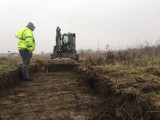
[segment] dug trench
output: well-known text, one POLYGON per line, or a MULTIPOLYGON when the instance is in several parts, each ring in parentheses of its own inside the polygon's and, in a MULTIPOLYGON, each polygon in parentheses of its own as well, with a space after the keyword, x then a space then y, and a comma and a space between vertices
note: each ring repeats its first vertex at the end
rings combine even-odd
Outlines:
POLYGON ((7 75, 0 77, 5 79, 6 81, 1 82, 1 92, 0 105, 0 119, 17 120, 54 120, 156 120, 160 119, 158 115, 160 114, 154 111, 155 107, 149 100, 144 97, 139 96, 135 93, 122 92, 114 86, 110 80, 104 77, 99 76, 90 68, 79 65, 74 68, 74 69, 69 71, 51 72, 45 72, 39 71, 39 67, 32 67, 31 69, 34 80, 33 82, 29 82, 21 81, 19 70, 15 72, 15 74, 12 73, 11 76, 6 77, 7 75), (7 85, 7 81, 9 81, 9 85, 7 85))

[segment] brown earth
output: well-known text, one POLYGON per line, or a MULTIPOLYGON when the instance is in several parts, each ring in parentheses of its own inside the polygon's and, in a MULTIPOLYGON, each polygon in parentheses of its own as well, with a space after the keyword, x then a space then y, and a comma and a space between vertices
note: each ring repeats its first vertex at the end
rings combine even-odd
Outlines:
MULTIPOLYGON (((31 73, 34 74, 34 82, 20 82, 21 78, 19 74, 21 69, 18 69, 14 72, 4 75, 0 77, 0 85, 0 120, 36 120, 100 120, 160 120, 160 112, 149 98, 140 93, 160 88, 149 84, 149 88, 140 84, 141 87, 131 88, 129 84, 122 83, 120 85, 105 74, 104 75, 102 71, 98 71, 92 67, 86 67, 79 65, 74 69, 77 73, 71 71, 51 72, 37 72, 40 70, 37 66, 33 65, 30 70, 31 73)), ((144 83, 144 81, 138 79, 138 83, 144 83)))
POLYGON ((84 120, 93 119, 94 114, 97 109, 104 104, 105 104, 105 99, 102 97, 98 95, 86 84, 79 78, 78 78, 76 74, 72 72, 61 72, 43 73, 39 72, 34 75, 34 81, 32 82, 21 82, 16 86, 9 91, 8 95, 4 96, 0 99, 0 120, 55 120, 84 120))

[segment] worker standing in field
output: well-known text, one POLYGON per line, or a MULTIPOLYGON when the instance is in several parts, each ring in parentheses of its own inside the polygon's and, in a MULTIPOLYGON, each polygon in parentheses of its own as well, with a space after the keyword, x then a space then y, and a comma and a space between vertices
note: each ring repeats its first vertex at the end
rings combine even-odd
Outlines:
POLYGON ((32 57, 32 53, 35 49, 35 42, 33 34, 33 32, 35 29, 35 27, 33 23, 31 22, 29 22, 26 27, 21 29, 16 36, 16 38, 20 39, 18 41, 18 49, 23 62, 22 68, 23 80, 28 81, 32 81, 33 79, 29 77, 28 69, 30 62, 30 61, 32 57))

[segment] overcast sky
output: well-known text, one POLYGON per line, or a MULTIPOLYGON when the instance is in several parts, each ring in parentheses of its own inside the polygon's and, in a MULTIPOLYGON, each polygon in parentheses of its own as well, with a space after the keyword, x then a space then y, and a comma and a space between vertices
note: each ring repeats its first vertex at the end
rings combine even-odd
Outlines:
POLYGON ((60 26, 62 33, 71 32, 76 33, 77 49, 92 49, 96 50, 98 47, 98 43, 101 50, 105 49, 105 45, 109 44, 112 49, 120 49, 136 45, 147 41, 151 44, 155 44, 160 38, 160 0, 0 0, 0 52, 6 52, 9 50, 12 52, 18 52, 17 47, 17 40, 14 36, 17 34, 18 30, 26 26, 27 23, 31 21, 35 24, 36 28, 34 32, 36 43, 36 48, 35 53, 40 53, 41 51, 48 52, 52 52, 55 41, 55 31, 57 26, 60 26))

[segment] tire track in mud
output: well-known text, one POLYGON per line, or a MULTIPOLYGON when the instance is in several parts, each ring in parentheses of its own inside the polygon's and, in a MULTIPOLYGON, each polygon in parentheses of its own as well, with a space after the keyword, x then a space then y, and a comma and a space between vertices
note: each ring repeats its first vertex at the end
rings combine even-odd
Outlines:
POLYGON ((104 103, 105 99, 95 94, 95 93, 87 84, 83 83, 81 79, 80 79, 72 72, 53 72, 51 73, 36 73, 34 76, 34 81, 32 82, 22 82, 16 87, 12 89, 8 95, 0 99, 0 120, 6 119, 11 120, 40 120, 85 120, 92 119, 92 117, 97 107, 104 103))

